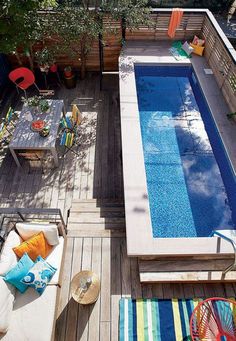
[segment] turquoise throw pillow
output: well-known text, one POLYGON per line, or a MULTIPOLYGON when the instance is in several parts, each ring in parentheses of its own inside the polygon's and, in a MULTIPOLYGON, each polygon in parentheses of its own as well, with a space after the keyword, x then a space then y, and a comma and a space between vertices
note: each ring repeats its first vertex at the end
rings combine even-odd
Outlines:
POLYGON ((52 266, 47 262, 40 256, 38 256, 34 265, 25 276, 21 280, 21 282, 25 285, 27 285, 33 288, 41 295, 44 291, 45 290, 47 285, 57 270, 57 269, 52 266))
POLYGON ((24 254, 18 262, 14 268, 13 268, 8 272, 6 274, 3 278, 5 281, 13 285, 22 293, 23 293, 27 290, 28 286, 21 282, 22 278, 27 274, 34 264, 34 263, 28 255, 29 254, 25 253, 24 254))

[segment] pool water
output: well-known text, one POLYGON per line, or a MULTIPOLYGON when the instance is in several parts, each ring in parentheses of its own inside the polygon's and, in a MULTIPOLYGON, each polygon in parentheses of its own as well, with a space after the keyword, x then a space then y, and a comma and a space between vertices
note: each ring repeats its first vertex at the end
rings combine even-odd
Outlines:
POLYGON ((221 140, 210 112, 195 75, 191 67, 153 67, 135 66, 135 72, 141 130, 151 217, 153 232, 153 236, 163 238, 190 237, 200 237, 209 236, 213 229, 235 229, 236 208, 235 203, 236 188, 235 179, 221 140), (224 173, 225 179, 221 178, 224 173))

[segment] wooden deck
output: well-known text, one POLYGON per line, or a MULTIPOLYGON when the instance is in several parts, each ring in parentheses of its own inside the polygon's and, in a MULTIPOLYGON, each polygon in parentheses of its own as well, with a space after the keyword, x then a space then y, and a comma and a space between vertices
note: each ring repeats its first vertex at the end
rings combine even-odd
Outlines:
MULTIPOLYGON (((78 229, 69 226, 61 291, 58 303, 55 340, 83 340, 117 341, 118 337, 119 299, 124 296, 136 298, 145 297, 171 298, 220 296, 227 297, 236 296, 236 284, 170 284, 140 285, 137 258, 127 258, 125 234, 122 226, 116 230, 108 229, 106 224, 100 224, 98 230, 94 229, 96 221, 92 228, 87 226, 82 232, 78 229), (70 282, 74 275, 82 269, 91 269, 97 273, 101 280, 101 292, 97 302, 90 306, 81 306, 74 302, 70 295, 70 282)), ((92 74, 82 82, 79 82, 76 89, 70 90, 60 89, 57 93, 57 98, 64 98, 68 110, 70 102, 77 103, 86 119, 83 124, 81 133, 78 159, 72 152, 60 158, 59 168, 54 170, 49 169, 43 174, 37 169, 28 174, 28 165, 24 164, 23 168, 18 170, 10 154, 2 150, 0 172, 0 207, 58 207, 62 209, 65 217, 73 201, 84 200, 95 198, 121 202, 123 198, 123 189, 121 151, 119 108, 117 102, 117 91, 99 91, 99 79, 96 74, 92 74)))

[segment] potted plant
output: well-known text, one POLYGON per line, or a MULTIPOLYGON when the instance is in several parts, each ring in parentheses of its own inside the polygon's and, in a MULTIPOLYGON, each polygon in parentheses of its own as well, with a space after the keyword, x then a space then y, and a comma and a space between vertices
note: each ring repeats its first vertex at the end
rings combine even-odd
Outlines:
POLYGON ((30 108, 34 108, 39 107, 40 102, 41 98, 40 96, 34 96, 27 98, 27 99, 23 97, 22 96, 22 101, 26 106, 30 108))
POLYGON ((57 67, 55 64, 54 58, 54 54, 52 50, 51 50, 46 47, 43 48, 43 49, 36 52, 35 54, 35 58, 39 66, 41 72, 45 72, 47 73, 51 67, 52 68, 54 65, 54 70, 56 66, 56 71, 52 71, 55 72, 57 71, 57 67))
POLYGON ((42 113, 46 113, 49 109, 50 107, 47 100, 43 99, 40 99, 39 105, 42 112, 42 113))
POLYGON ((68 78, 72 76, 72 70, 71 66, 66 66, 64 69, 64 76, 68 78))

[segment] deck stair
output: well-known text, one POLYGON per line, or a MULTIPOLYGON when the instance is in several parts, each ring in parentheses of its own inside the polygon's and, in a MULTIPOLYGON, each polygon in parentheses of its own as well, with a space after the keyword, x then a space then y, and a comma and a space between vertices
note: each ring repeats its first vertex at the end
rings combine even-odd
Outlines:
POLYGON ((90 199, 88 200, 76 200, 72 201, 72 205, 69 211, 68 224, 68 236, 93 237, 100 236, 108 236, 112 235, 123 236, 125 235, 125 215, 124 204, 121 200, 107 199, 90 199))
POLYGON ((189 283, 198 281, 199 282, 232 282, 236 281, 236 269, 234 269, 224 274, 224 270, 231 264, 233 263, 234 259, 232 254, 232 258, 218 259, 190 259, 171 259, 151 260, 147 260, 139 259, 139 265, 140 281, 143 283, 169 283, 174 282, 179 283, 183 282, 189 283))

